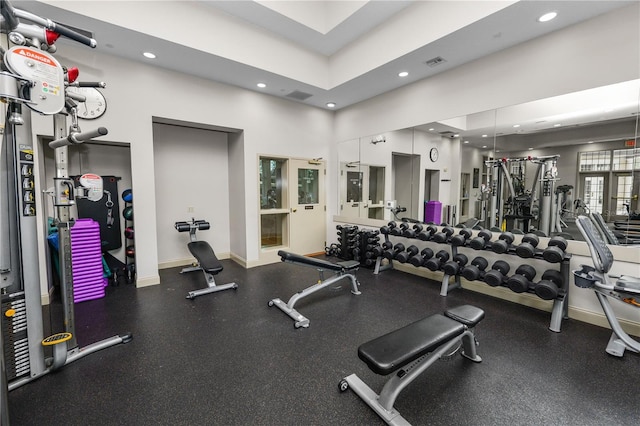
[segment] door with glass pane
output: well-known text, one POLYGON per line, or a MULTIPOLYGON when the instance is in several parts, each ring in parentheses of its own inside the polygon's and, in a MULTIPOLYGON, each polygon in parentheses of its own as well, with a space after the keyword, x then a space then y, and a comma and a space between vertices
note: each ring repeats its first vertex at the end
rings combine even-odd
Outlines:
POLYGON ((611 220, 626 220, 630 211, 633 212, 637 205, 638 184, 637 179, 634 185, 634 176, 630 173, 614 173, 613 180, 612 209, 612 215, 611 220))
POLYGON ((260 157, 258 167, 260 183, 259 187, 260 205, 260 243, 261 249, 267 249, 280 247, 286 245, 288 241, 288 222, 289 210, 287 205, 288 201, 287 181, 288 177, 288 160, 282 158, 260 157))
POLYGON ((581 191, 581 202, 585 204, 585 209, 587 212, 600 213, 608 220, 608 204, 607 200, 608 192, 608 174, 600 173, 596 174, 582 174, 581 191))
POLYGON ((362 213, 365 209, 365 190, 364 186, 365 180, 363 169, 357 164, 347 163, 341 163, 340 190, 340 202, 339 207, 341 216, 354 217, 361 217, 362 213))
POLYGON ((289 163, 289 202, 290 211, 289 244, 291 251, 300 254, 316 254, 324 252, 326 244, 325 177, 325 168, 324 163, 317 161, 310 161, 291 159, 289 163))

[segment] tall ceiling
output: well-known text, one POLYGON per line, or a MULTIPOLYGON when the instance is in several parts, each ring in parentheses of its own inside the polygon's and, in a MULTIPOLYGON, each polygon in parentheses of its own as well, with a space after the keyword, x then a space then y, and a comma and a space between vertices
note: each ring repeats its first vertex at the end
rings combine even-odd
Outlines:
POLYGON ((13 1, 14 6, 74 27, 91 31, 98 43, 98 51, 267 94, 326 109, 328 102, 335 102, 335 109, 343 108, 488 55, 635 2, 607 0, 565 1, 417 1, 413 0, 379 1, 217 1, 113 1, 95 0, 73 1, 13 1), (548 11, 558 12, 558 18, 546 23, 536 22, 539 16, 548 11), (157 57, 151 61, 142 56, 142 52, 153 52, 157 57), (405 77, 397 76, 402 70, 410 73, 405 77), (256 83, 264 83, 266 87, 258 88, 256 83), (436 57, 435 64, 427 63, 436 57))

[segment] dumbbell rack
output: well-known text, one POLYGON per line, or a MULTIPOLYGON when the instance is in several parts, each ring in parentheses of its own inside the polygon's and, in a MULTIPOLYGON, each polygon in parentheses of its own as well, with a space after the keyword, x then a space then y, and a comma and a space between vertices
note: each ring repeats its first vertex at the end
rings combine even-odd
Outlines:
MULTIPOLYGON (((571 254, 564 252, 561 261, 554 263, 559 263, 560 267, 560 274, 562 278, 562 284, 558 290, 558 295, 553 300, 553 304, 550 324, 549 329, 555 332, 560 332, 562 319, 568 317, 569 283, 571 254)), ((449 291, 461 287, 460 273, 455 274, 455 280, 452 284, 450 275, 445 274, 442 283, 440 295, 447 296, 449 291)), ((424 240, 433 243, 450 245, 451 251, 451 255, 454 259, 458 254, 458 246, 451 244, 451 237, 456 234, 452 234, 447 237, 446 241, 424 240)), ((377 274, 385 270, 393 268, 393 260, 391 259, 387 265, 382 265, 383 257, 381 256, 376 259, 376 263, 374 274, 377 274)), ((401 233, 392 233, 387 229, 385 232, 381 227, 381 231, 385 236, 385 242, 390 244, 390 236, 395 236, 407 238, 412 238, 405 232, 407 229, 406 224, 401 233)), ((543 251, 539 250, 534 252, 530 259, 539 260, 550 262, 543 257, 543 251)), ((502 254, 519 257, 516 252, 516 247, 509 244, 509 247, 502 254)), ((492 252, 490 240, 479 250, 474 248, 474 250, 481 251, 488 251, 492 252)), ((465 243, 459 247, 465 247, 469 245, 470 239, 466 239, 465 243)), ((527 292, 530 293, 536 293, 531 287, 527 292)), ((507 286, 505 282, 502 286, 507 286)))
POLYGON ((360 262, 361 266, 372 268, 375 266, 375 255, 373 252, 374 248, 380 246, 379 230, 360 229, 356 226, 347 226, 337 225, 338 243, 332 245, 326 249, 327 255, 334 255, 343 260, 355 260, 360 262))
MULTIPOLYGON (((570 272, 571 274, 570 265, 571 254, 564 252, 561 262, 555 262, 560 264, 560 274, 562 278, 562 284, 558 290, 558 296, 553 300, 553 304, 549 329, 555 332, 561 332, 561 323, 563 318, 568 318, 570 272)), ((543 257, 541 250, 537 250, 530 259, 551 263, 543 257)), ((504 254, 521 258, 516 252, 516 246, 510 246, 504 254)), ((489 251, 493 253, 490 242, 481 250, 484 251, 489 251)), ((530 288, 527 292, 536 294, 534 290, 530 288)))

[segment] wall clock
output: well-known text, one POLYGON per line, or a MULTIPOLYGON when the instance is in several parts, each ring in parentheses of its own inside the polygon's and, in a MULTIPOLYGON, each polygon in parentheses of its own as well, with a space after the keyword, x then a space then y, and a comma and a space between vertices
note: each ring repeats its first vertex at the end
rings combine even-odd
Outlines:
POLYGON ((433 149, 432 147, 429 153, 429 157, 432 162, 436 162, 438 159, 439 158, 439 154, 438 149, 434 147, 433 149))
POLYGON ((78 102, 77 112, 78 118, 89 120, 96 119, 102 116, 106 111, 107 104, 104 95, 97 89, 90 87, 75 87, 71 86, 66 89, 70 91, 85 96, 85 102, 78 102))

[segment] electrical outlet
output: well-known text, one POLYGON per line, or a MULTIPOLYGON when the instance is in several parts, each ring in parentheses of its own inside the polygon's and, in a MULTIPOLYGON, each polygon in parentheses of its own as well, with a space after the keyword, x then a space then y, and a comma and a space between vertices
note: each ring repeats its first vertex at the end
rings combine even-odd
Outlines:
POLYGON ((187 212, 189 213, 193 213, 194 211, 194 207, 192 206, 188 206, 187 208, 187 212))

